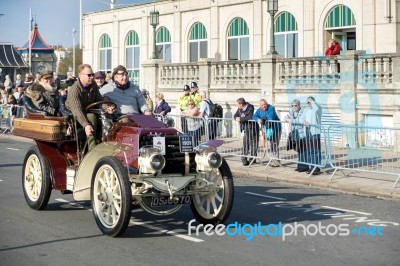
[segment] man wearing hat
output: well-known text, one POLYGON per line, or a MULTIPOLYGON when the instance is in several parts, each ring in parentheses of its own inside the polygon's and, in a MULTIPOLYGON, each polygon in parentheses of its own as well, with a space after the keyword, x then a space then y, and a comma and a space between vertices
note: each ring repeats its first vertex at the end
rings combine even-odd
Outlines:
POLYGON ((186 110, 188 101, 189 101, 190 97, 190 87, 188 85, 184 85, 182 95, 178 98, 177 103, 180 109, 180 111, 182 111, 186 110))
POLYGON ((96 83, 100 90, 100 88, 101 88, 109 82, 106 82, 105 80, 106 76, 104 72, 103 71, 99 71, 94 73, 94 79, 96 83))
POLYGON ((138 114, 142 113, 146 115, 151 115, 152 113, 148 106, 142 93, 139 88, 130 82, 128 78, 128 73, 125 67, 120 65, 113 69, 112 76, 112 81, 114 82, 109 83, 100 89, 100 92, 102 96, 110 100, 116 104, 116 108, 114 116, 118 116, 126 114, 138 114))
POLYGON ((87 64, 83 64, 78 66, 78 78, 68 90, 68 96, 66 102, 66 106, 72 113, 75 118, 84 130, 87 137, 88 147, 89 151, 95 147, 96 143, 96 137, 100 139, 101 130, 101 126, 97 127, 97 118, 95 114, 86 112, 86 107, 91 104, 97 102, 104 100, 101 95, 97 86, 93 80, 94 76, 91 66, 87 64))
MULTIPOLYGON (((179 107, 181 112, 186 110, 187 108, 188 102, 190 99, 190 89, 189 85, 184 85, 182 95, 178 98, 177 103, 177 104, 179 107)), ((181 117, 181 124, 182 130, 183 132, 187 132, 187 121, 185 117, 181 117)))
POLYGON ((191 81, 191 89, 190 98, 194 100, 195 103, 198 108, 200 107, 201 99, 200 95, 198 90, 199 90, 197 83, 193 81, 192 83, 191 81))
POLYGON ((30 86, 27 89, 24 96, 22 98, 23 103, 28 113, 35 113, 42 114, 46 116, 61 116, 59 109, 59 94, 51 85, 53 81, 53 72, 45 70, 39 74, 37 83, 36 81, 30 86))
POLYGON ((152 100, 149 95, 149 93, 146 89, 142 89, 141 91, 145 99, 146 103, 150 110, 154 110, 154 105, 152 100))

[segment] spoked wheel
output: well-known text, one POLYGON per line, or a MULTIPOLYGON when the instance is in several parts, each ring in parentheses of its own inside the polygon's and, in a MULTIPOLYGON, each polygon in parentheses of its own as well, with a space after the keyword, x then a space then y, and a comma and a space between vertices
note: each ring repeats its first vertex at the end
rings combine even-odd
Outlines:
POLYGON ((51 193, 52 186, 50 176, 50 169, 47 160, 43 157, 38 148, 34 145, 27 153, 25 157, 23 167, 22 174, 22 178, 23 190, 25 198, 29 206, 33 209, 40 210, 46 207, 48 203, 51 193))
MULTIPOLYGON (((232 174, 228 165, 224 159, 218 171, 213 171, 209 177, 208 181, 213 183, 214 185, 210 192, 205 194, 203 193, 197 193, 192 196, 191 208, 196 218, 200 223, 207 224, 216 224, 223 223, 228 217, 232 209, 234 194, 234 187, 232 174)), ((195 186, 200 189, 205 186, 202 181, 196 181, 195 186)))
POLYGON ((91 186, 91 195, 93 211, 97 225, 104 234, 112 236, 118 236, 124 232, 128 226, 131 214, 132 197, 129 179, 127 172, 120 161, 112 157, 104 157, 99 160, 95 168, 94 175, 91 186))

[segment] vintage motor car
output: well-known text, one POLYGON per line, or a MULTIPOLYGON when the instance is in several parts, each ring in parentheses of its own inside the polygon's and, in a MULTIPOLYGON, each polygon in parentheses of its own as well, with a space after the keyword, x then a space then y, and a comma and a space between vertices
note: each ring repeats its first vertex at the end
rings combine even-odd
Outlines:
POLYGON ((234 187, 232 175, 229 166, 217 151, 217 147, 224 143, 220 140, 208 141, 194 148, 192 137, 184 134, 151 116, 137 115, 122 116, 118 121, 113 121, 107 117, 101 107, 106 101, 91 104, 86 110, 97 115, 102 125, 102 140, 89 153, 79 133, 80 129, 74 119, 66 120, 60 117, 44 117, 43 115, 29 114, 24 118, 15 119, 13 134, 33 139, 36 143, 27 153, 23 162, 22 177, 23 190, 26 201, 30 208, 38 210, 44 209, 48 203, 52 190, 57 190, 64 194, 72 193, 74 199, 91 201, 95 220, 101 231, 106 235, 119 236, 125 231, 129 223, 132 208, 136 206, 154 215, 166 215, 175 213, 185 204, 189 204, 198 223, 209 224, 223 223, 228 217, 231 211, 234 195, 234 187))

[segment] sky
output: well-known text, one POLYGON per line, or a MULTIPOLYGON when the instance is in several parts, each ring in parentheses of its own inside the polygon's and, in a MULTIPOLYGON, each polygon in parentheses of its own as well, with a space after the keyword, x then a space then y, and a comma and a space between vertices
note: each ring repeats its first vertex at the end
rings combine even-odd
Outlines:
MULTIPOLYGON (((21 47, 27 42, 29 37, 30 13, 30 8, 32 11, 32 16, 38 25, 39 31, 46 43, 53 46, 62 45, 66 47, 72 47, 73 42, 72 33, 73 27, 76 30, 75 43, 79 44, 79 12, 80 0, 0 0, 0 27, 1 31, 0 38, 0 43, 10 43, 17 47, 21 47)), ((109 9, 109 0, 81 0, 83 13, 109 9)), ((116 6, 120 7, 133 4, 155 2, 152 0, 116 0, 116 6)))

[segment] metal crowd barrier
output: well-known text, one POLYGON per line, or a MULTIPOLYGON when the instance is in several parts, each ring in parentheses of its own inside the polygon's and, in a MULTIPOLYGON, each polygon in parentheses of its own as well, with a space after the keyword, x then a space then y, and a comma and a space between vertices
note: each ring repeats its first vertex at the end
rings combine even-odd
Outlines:
POLYGON ((168 126, 174 125, 176 129, 186 134, 194 136, 195 146, 199 144, 208 140, 207 132, 206 128, 206 124, 203 118, 199 117, 188 116, 168 114, 164 117, 160 116, 161 115, 156 115, 157 120, 158 119, 168 126))
POLYGON ((185 133, 194 134, 188 128, 188 123, 196 123, 201 125, 201 131, 198 143, 214 138, 224 140, 224 144, 218 148, 219 153, 227 155, 242 157, 247 142, 248 153, 247 158, 251 161, 249 168, 254 162, 268 156, 267 167, 281 161, 297 164, 298 169, 311 169, 310 176, 319 168, 333 167, 334 171, 330 179, 331 181, 339 169, 345 175, 344 171, 358 171, 393 175, 398 176, 392 188, 395 188, 400 179, 400 129, 392 128, 346 126, 340 125, 330 126, 327 131, 324 126, 315 125, 305 126, 301 124, 290 123, 282 121, 269 121, 260 126, 256 121, 248 121, 247 134, 241 130, 240 123, 231 118, 211 118, 207 120, 197 117, 186 117, 179 115, 168 115, 164 117, 156 116, 160 121, 185 133), (250 155, 254 148, 258 150, 256 154, 250 155), (270 137, 271 129, 274 133, 270 137))
POLYGON ((298 164, 297 168, 306 171, 310 168, 311 170, 309 173, 310 176, 319 168, 325 167, 329 159, 327 143, 327 136, 324 126, 316 125, 305 126, 301 124, 291 123, 280 121, 267 121, 263 130, 268 138, 267 143, 266 154, 269 158, 266 168, 272 163, 285 161, 298 164))
POLYGON ((329 160, 331 167, 335 169, 329 180, 332 180, 338 169, 345 175, 344 171, 359 171, 371 173, 375 173, 393 175, 398 176, 393 186, 394 189, 400 179, 400 128, 364 127, 341 125, 328 127, 328 134, 330 154, 329 160))
POLYGON ((204 142, 211 139, 218 139, 224 141, 224 145, 218 147, 218 152, 225 155, 244 157, 242 153, 247 152, 246 158, 250 161, 249 167, 258 159, 259 160, 265 156, 265 143, 262 143, 260 135, 260 127, 256 121, 248 121, 248 126, 245 127, 245 130, 241 130, 240 123, 230 118, 211 118, 205 119, 197 117, 192 117, 169 114, 165 117, 161 117, 160 115, 156 115, 156 118, 163 122, 167 120, 172 121, 168 124, 173 124, 175 128, 184 133, 193 134, 192 128, 191 124, 196 123, 201 124, 200 135, 198 143, 204 142))
POLYGON ((250 161, 249 167, 258 160, 260 163, 265 154, 265 143, 262 142, 260 131, 260 126, 257 121, 248 121, 241 126, 241 123, 231 118, 210 118, 209 125, 213 126, 213 130, 215 133, 214 138, 224 140, 224 144, 218 148, 218 152, 225 155, 245 157, 250 161))
POLYGON ((0 105, 0 133, 6 134, 12 132, 14 122, 14 118, 16 118, 25 117, 26 115, 25 107, 21 106, 13 105, 9 105, 5 104, 7 105, 0 105))

